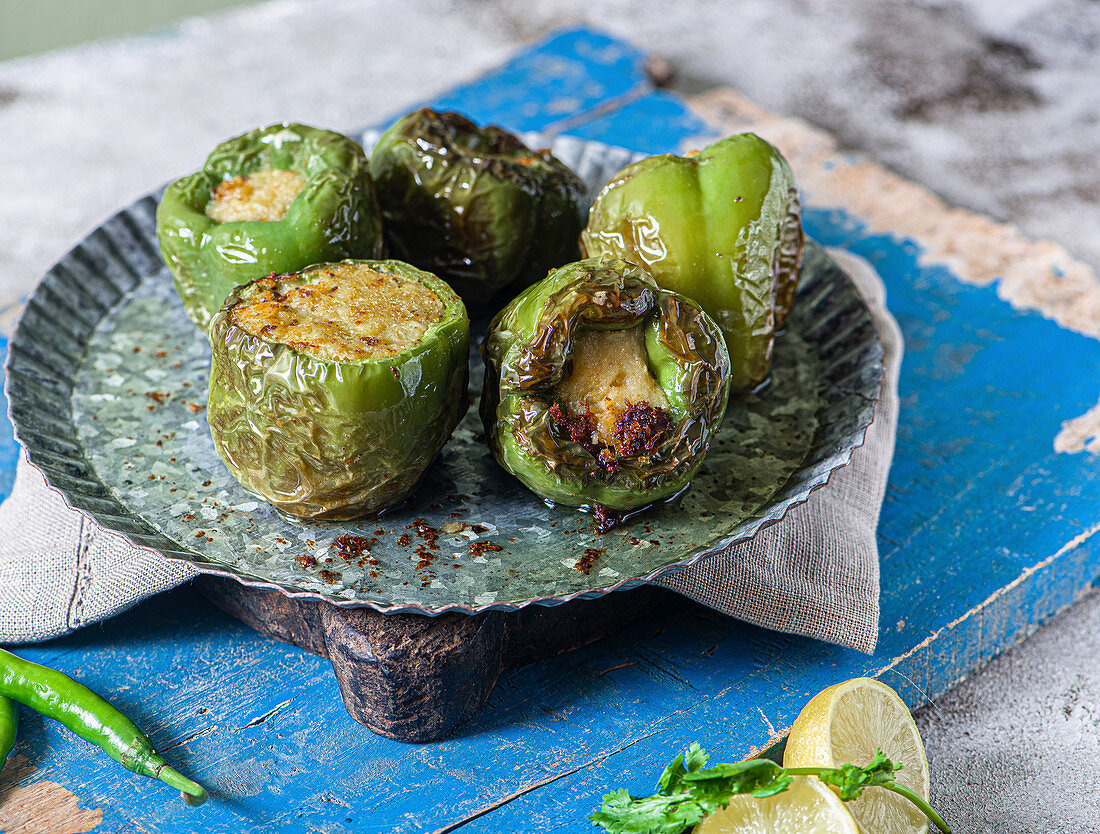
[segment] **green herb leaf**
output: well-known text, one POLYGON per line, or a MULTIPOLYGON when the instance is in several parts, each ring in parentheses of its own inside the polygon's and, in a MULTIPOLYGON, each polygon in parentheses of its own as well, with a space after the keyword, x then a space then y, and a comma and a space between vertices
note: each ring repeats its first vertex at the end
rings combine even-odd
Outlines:
POLYGON ((709 756, 704 749, 700 746, 698 742, 693 742, 689 747, 686 753, 685 760, 685 764, 689 772, 696 772, 704 768, 707 764, 709 760, 709 756))
POLYGON ((791 780, 779 765, 767 759, 754 759, 737 763, 721 764, 709 769, 685 775, 683 779, 686 788, 691 789, 695 799, 712 811, 727 804, 734 795, 747 793, 759 797, 769 796, 786 789, 791 780))
POLYGON ((624 788, 604 796, 601 810, 590 815, 589 819, 611 834, 678 834, 701 821, 707 812, 686 793, 671 795, 659 795, 638 799, 632 798, 624 788))
POLYGON ((896 766, 885 756, 881 750, 877 750, 875 756, 869 764, 863 767, 847 764, 837 769, 816 775, 823 781, 838 788, 841 799, 848 801, 858 798, 866 787, 874 786, 889 787, 894 785, 894 774, 902 766, 896 766))
POLYGON ((848 763, 838 768, 808 767, 786 769, 767 759, 755 759, 706 767, 709 757, 700 745, 693 743, 685 752, 677 756, 665 769, 658 782, 658 793, 653 797, 634 798, 624 789, 604 795, 602 809, 588 818, 611 834, 678 834, 701 821, 704 816, 726 806, 737 794, 749 794, 760 799, 786 791, 796 775, 813 776, 838 789, 841 799, 848 801, 855 799, 868 787, 881 787, 905 797, 920 809, 945 834, 950 834, 950 828, 923 799, 895 781, 894 774, 903 766, 894 764, 879 749, 870 763, 862 767, 848 763))
POLYGON ((666 767, 658 781, 658 794, 667 796, 677 791, 679 787, 683 777, 687 772, 683 764, 684 754, 680 754, 666 767))

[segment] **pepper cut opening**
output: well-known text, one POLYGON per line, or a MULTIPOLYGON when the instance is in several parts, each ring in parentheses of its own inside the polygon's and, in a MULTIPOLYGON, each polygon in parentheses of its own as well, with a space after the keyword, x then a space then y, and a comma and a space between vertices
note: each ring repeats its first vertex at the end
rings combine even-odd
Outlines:
POLYGON ((643 327, 635 327, 624 330, 582 330, 574 340, 570 374, 554 389, 557 402, 551 412, 552 416, 570 435, 573 440, 593 452, 600 447, 610 448, 618 457, 632 457, 651 451, 672 428, 668 399, 650 369, 645 344, 643 327))
POLYGON ((306 180, 298 171, 290 170, 266 169, 246 175, 237 176, 219 183, 212 193, 212 197, 205 210, 207 216, 219 223, 259 221, 271 222, 282 220, 294 200, 306 184, 306 180))
POLYGON ((417 280, 354 263, 338 263, 296 274, 268 276, 255 282, 250 291, 228 311, 229 321, 254 336, 287 345, 324 361, 354 361, 394 355, 418 343, 430 326, 443 320, 444 304, 432 290, 417 280))

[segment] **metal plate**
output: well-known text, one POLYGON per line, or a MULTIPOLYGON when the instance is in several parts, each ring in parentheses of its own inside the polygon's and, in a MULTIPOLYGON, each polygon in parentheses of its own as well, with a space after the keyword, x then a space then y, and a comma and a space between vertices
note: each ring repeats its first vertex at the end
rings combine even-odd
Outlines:
MULTIPOLYGON (((512 609, 532 603, 552 604, 635 586, 752 536, 761 526, 777 521, 848 460, 872 420, 881 374, 881 351, 869 313, 850 281, 818 246, 809 245, 796 309, 786 335, 778 341, 771 384, 758 394, 733 399, 719 438, 691 488, 681 500, 641 514, 610 534, 595 534, 588 517, 568 509, 550 509, 497 466, 481 438, 476 402, 411 501, 379 518, 352 524, 290 521, 243 491, 216 457, 204 417, 210 346, 183 313, 158 254, 154 231, 155 196, 148 196, 111 218, 51 268, 31 299, 10 346, 7 382, 13 423, 30 460, 75 508, 144 547, 193 563, 199 570, 348 606, 369 605, 385 611, 430 613, 512 609), (348 560, 332 550, 333 540, 346 532, 372 540, 369 554, 348 560), (585 554, 595 559, 589 575, 575 568, 585 554)), ((628 151, 560 136, 551 148, 595 188, 632 158, 628 151)), ((471 390, 479 390, 482 367, 474 351, 471 390)))

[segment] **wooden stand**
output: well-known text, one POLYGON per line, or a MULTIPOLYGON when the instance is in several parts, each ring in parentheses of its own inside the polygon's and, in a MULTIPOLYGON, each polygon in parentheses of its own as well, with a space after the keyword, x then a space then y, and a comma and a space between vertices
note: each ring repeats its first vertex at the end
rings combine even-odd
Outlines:
POLYGON ((207 576, 196 579, 197 586, 215 605, 264 634, 331 660, 346 709, 352 717, 378 734, 401 741, 426 742, 441 737, 473 716, 488 698, 502 669, 521 665, 578 648, 614 632, 672 595, 668 591, 647 587, 549 607, 533 605, 515 612, 490 612, 476 615, 450 614, 433 617, 410 614, 383 614, 369 608, 344 608, 322 601, 293 599, 275 591, 249 587, 229 579, 207 576))

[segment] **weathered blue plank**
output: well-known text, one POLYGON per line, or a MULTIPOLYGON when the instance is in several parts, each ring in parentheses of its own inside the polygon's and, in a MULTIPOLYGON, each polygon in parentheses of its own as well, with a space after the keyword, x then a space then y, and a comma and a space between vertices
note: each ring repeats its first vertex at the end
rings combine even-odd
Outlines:
MULTIPOLYGON (((22 652, 75 674, 131 711, 182 768, 209 783, 215 800, 192 810, 158 786, 124 773, 54 727, 29 716, 16 751, 38 766, 22 783, 50 778, 75 791, 86 806, 104 807, 104 831, 433 831, 466 818, 468 831, 588 831, 584 819, 609 785, 647 791, 662 763, 691 740, 701 740, 721 758, 739 758, 788 725, 810 694, 836 680, 879 671, 915 705, 923 690, 935 695, 1073 599, 1100 574, 1095 537, 1100 480, 1094 458, 1054 454, 1051 441, 1061 422, 1095 403, 1095 376, 1100 344, 1001 302, 993 289, 964 286, 945 269, 920 266, 916 244, 868 233, 857 217, 811 207, 806 228, 820 241, 858 251, 879 267, 908 343, 902 371, 898 450, 880 526, 883 595, 880 646, 874 657, 737 623, 684 603, 592 647, 503 675, 487 707, 455 737, 433 745, 403 745, 374 736, 345 715, 326 662, 260 637, 183 590, 150 602, 111 623, 22 652)), ((597 75, 588 122, 559 119, 537 70, 569 44, 606 43, 602 36, 573 32, 520 55, 505 86, 490 77, 439 102, 522 130, 549 126, 653 152, 676 148, 706 128, 671 95, 638 91, 640 53, 625 46, 605 53, 629 57, 580 62, 597 75), (613 109, 600 110, 598 96, 617 99, 613 109), (542 109, 524 111, 529 96, 542 109)), ((587 89, 581 76, 566 74, 562 88, 587 89)))
MULTIPOLYGON (((22 653, 58 666, 105 693, 134 715, 179 765, 211 787, 216 800, 196 811, 173 799, 171 791, 118 770, 116 765, 89 756, 86 746, 36 718, 25 729, 14 753, 31 755, 47 749, 33 780, 49 779, 71 788, 90 806, 105 808, 104 829, 130 822, 139 830, 175 831, 200 818, 203 831, 322 829, 351 815, 356 830, 397 831, 434 829, 511 795, 519 785, 536 783, 604 756, 651 732, 652 716, 666 710, 690 714, 709 695, 713 666, 740 658, 744 677, 752 679, 746 653, 760 647, 737 636, 755 632, 691 606, 672 612, 638 632, 624 634, 602 645, 505 675, 486 709, 457 738, 432 745, 405 745, 378 738, 346 717, 325 661, 263 639, 182 591, 153 601, 111 623, 22 653), (288 700, 282 710, 255 727, 245 726, 288 700), (165 693, 155 701, 149 695, 157 688, 165 693)), ((725 734, 722 725, 705 727, 710 734, 725 734)), ((700 731, 694 720, 680 734, 700 731)), ((774 641, 777 655, 786 639, 774 641)))
MULTIPOLYGON (((682 146, 702 137, 714 137, 713 130, 695 114, 686 108, 678 96, 658 90, 648 92, 629 101, 612 111, 601 114, 600 118, 570 127, 565 131, 572 135, 652 154, 678 152, 689 149, 682 146)), ((703 147, 705 143, 694 142, 694 147, 703 147)))
MULTIPOLYGON (((1018 312, 997 297, 995 287, 977 288, 959 283, 945 268, 918 268, 915 247, 865 233, 820 212, 809 212, 806 225, 817 238, 860 252, 878 266, 908 345, 901 383, 902 404, 895 461, 880 526, 883 617, 879 655, 893 656, 965 612, 1078 537, 1090 535, 1099 518, 1100 470, 1090 456, 1055 453, 1052 443, 1064 419, 1081 414, 1096 402, 1095 376, 1086 369, 1100 368, 1100 342, 1062 329, 1037 314, 1018 312)), ((1036 596, 1050 591, 1034 576, 1028 582, 1036 596)))
POLYGON ((437 109, 461 111, 478 122, 499 122, 516 131, 546 130, 552 132, 587 121, 593 111, 645 93, 650 89, 643 66, 646 55, 642 50, 601 33, 583 28, 558 31, 520 52, 501 68, 482 78, 443 94, 429 104, 437 109))

